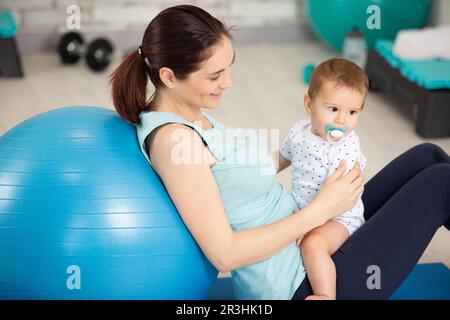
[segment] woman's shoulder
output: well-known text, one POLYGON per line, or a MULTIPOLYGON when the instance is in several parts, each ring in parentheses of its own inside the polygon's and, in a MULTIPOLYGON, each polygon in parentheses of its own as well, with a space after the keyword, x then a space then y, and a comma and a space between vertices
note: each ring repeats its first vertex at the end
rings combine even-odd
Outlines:
POLYGON ((169 122, 160 125, 150 132, 146 140, 148 143, 153 141, 158 143, 158 145, 165 146, 170 146, 180 139, 176 139, 178 136, 183 135, 191 137, 195 136, 193 131, 181 123, 175 122, 169 122))
POLYGON ((147 140, 148 147, 151 147, 151 144, 157 144, 158 148, 158 151, 162 149, 171 149, 181 143, 186 146, 190 146, 194 147, 198 145, 203 145, 202 141, 199 135, 195 133, 195 131, 185 125, 181 123, 175 122, 169 122, 161 125, 156 128, 148 135, 147 140))
MULTIPOLYGON (((202 129, 201 125, 188 121, 175 114, 168 112, 159 112, 152 111, 141 113, 140 117, 141 123, 136 127, 138 139, 142 150, 150 163, 150 152, 155 157, 154 153, 157 153, 156 157, 166 157, 170 155, 175 148, 184 152, 186 148, 191 148, 203 152, 205 147, 212 148, 211 152, 220 159, 220 154, 214 154, 215 146, 214 140, 215 132, 220 132, 223 130, 206 130, 202 129)), ((210 122, 214 129, 219 129, 224 127, 210 115, 202 113, 210 122)), ((211 167, 215 162, 211 157, 207 156, 207 162, 211 167)))
POLYGON ((186 124, 189 122, 174 113, 166 112, 161 112, 152 111, 148 112, 141 112, 139 116, 140 120, 140 124, 136 126, 138 131, 146 131, 150 130, 152 131, 162 125, 169 123, 179 123, 186 124))
POLYGON ((148 151, 148 155, 152 160, 152 164, 154 165, 158 163, 167 167, 179 164, 188 164, 192 162, 199 158, 207 164, 211 162, 209 157, 205 158, 204 156, 200 157, 193 153, 198 152, 202 156, 205 146, 200 136, 193 130, 180 123, 166 123, 153 131, 146 139, 146 148, 148 151))
POLYGON ((189 131, 188 127, 193 127, 193 125, 188 121, 175 114, 168 112, 159 112, 152 111, 148 112, 142 112, 139 117, 141 122, 136 127, 139 142, 143 144, 145 140, 153 139, 157 132, 161 132, 157 135, 163 138, 167 135, 170 137, 173 131, 182 130, 185 132, 189 131), (162 128, 166 128, 165 129, 161 131, 162 128))

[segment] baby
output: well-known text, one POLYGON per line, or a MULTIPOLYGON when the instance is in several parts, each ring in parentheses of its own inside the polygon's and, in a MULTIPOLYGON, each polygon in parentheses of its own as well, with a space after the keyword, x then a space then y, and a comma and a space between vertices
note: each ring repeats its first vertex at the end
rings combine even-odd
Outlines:
MULTIPOLYGON (((368 88, 368 80, 364 71, 357 65, 347 60, 336 58, 321 63, 315 70, 312 75, 309 89, 304 98, 304 105, 311 119, 301 120, 293 126, 280 149, 280 156, 291 162, 292 166, 292 193, 301 209, 312 201, 323 183, 337 168, 341 160, 346 160, 347 173, 354 165, 357 160, 363 170, 366 164, 366 160, 361 151, 358 138, 354 130, 358 122, 359 116, 362 111, 368 88)), ((336 299, 336 270, 331 257, 336 251, 364 222, 364 207, 360 197, 354 208, 312 230, 296 242, 301 248, 303 259, 314 294, 306 299, 336 299)))

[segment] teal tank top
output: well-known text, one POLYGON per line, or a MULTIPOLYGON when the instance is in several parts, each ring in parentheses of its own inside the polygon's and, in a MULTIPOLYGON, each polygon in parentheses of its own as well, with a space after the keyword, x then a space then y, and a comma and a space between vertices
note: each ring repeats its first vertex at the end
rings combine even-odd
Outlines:
MULTIPOLYGON (((229 222, 234 232, 273 223, 292 214, 298 207, 293 197, 282 185, 277 182, 274 162, 271 154, 266 149, 260 150, 252 149, 257 136, 245 129, 227 128, 209 115, 203 114, 211 123, 214 128, 204 131, 201 126, 168 112, 142 112, 140 116, 141 124, 137 126, 137 135, 141 149, 147 160, 151 163, 147 153, 145 140, 152 131, 162 125, 169 123, 180 123, 190 127, 198 133, 205 144, 218 161, 211 169, 217 183, 229 222)), ((293 242, 274 255, 256 263, 231 271, 233 283, 234 294, 237 299, 291 299, 296 290, 303 280, 306 274, 299 248, 293 242)))

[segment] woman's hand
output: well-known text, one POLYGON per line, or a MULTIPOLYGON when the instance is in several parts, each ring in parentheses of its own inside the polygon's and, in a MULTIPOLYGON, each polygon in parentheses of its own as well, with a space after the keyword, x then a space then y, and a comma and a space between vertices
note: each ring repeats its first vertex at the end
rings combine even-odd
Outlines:
POLYGON ((351 209, 356 205, 357 201, 363 192, 364 187, 363 184, 364 180, 359 162, 356 162, 352 170, 347 175, 343 176, 346 168, 345 160, 341 160, 338 168, 324 183, 314 199, 310 204, 320 207, 320 212, 323 212, 324 216, 324 222, 351 209))

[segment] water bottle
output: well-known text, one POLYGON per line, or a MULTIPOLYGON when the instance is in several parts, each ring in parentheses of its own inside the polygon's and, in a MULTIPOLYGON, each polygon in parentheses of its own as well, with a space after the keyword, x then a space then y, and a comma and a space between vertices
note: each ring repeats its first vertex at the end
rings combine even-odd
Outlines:
POLYGON ((365 41, 364 34, 355 27, 351 31, 346 34, 343 45, 343 57, 355 63, 364 69, 366 64, 367 58, 367 46, 365 41))

